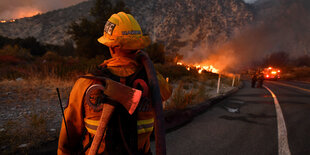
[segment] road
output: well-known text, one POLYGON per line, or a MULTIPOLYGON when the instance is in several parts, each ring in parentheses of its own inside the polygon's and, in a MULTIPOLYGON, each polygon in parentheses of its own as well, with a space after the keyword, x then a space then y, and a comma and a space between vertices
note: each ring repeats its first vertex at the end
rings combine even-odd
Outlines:
MULTIPOLYGON (((167 147, 167 154, 176 155, 222 155, 226 154, 233 155, 247 154, 254 155, 284 154, 301 155, 310 154, 310 83, 279 81, 265 81, 265 86, 275 94, 274 98, 271 93, 265 88, 251 88, 249 82, 244 82, 244 87, 234 94, 212 107, 189 123, 183 127, 166 135, 167 147), (279 101, 276 106, 275 100, 279 101)), ((155 153, 154 143, 153 141, 151 147, 155 153)))

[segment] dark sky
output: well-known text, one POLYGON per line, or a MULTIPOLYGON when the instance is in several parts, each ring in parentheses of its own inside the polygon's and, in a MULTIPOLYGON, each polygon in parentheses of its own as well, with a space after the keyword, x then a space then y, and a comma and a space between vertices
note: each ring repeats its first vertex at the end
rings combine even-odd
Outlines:
POLYGON ((71 5, 77 4, 81 2, 87 0, 0 0, 0 19, 14 19, 18 18, 27 17, 35 15, 39 13, 43 13, 49 11, 70 6, 71 5))

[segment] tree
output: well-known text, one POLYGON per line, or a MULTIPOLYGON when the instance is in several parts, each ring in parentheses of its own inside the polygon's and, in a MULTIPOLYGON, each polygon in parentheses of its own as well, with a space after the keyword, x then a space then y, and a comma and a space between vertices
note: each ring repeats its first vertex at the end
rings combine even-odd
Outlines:
POLYGON ((62 56, 74 56, 73 50, 74 52, 75 48, 74 50, 74 44, 72 40, 64 40, 64 45, 60 46, 58 52, 57 50, 57 54, 58 54, 62 56))
POLYGON ((123 11, 127 13, 130 13, 129 9, 125 7, 125 3, 123 1, 119 1, 113 6, 111 2, 107 0, 96 0, 94 6, 91 10, 90 13, 93 18, 90 20, 86 18, 83 18, 76 22, 71 23, 67 32, 75 42, 76 46, 76 54, 79 56, 91 58, 97 55, 103 55, 107 58, 110 57, 109 51, 108 47, 101 44, 96 40, 102 36, 105 24, 109 17, 113 14, 118 12, 123 11))
POLYGON ((277 67, 286 67, 290 61, 290 59, 289 54, 283 51, 278 51, 280 52, 276 52, 271 54, 265 58, 264 63, 265 66, 269 66, 269 65, 277 67))
POLYGON ((46 50, 44 46, 33 37, 28 37, 24 39, 17 39, 15 40, 18 45, 19 45, 23 48, 31 50, 30 51, 31 55, 37 56, 41 56, 45 54, 46 52, 46 50))
POLYGON ((12 43, 12 40, 6 37, 2 36, 0 36, 0 48, 1 48, 6 45, 10 43, 11 41, 12 43))
POLYGON ((299 56, 296 60, 295 58, 295 63, 294 63, 297 67, 301 67, 306 66, 310 67, 310 56, 306 55, 301 55, 303 56, 299 56))

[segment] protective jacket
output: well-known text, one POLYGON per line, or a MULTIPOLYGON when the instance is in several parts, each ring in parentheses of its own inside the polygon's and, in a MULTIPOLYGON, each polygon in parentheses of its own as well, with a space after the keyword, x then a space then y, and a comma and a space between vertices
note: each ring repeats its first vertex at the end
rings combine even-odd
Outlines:
MULTIPOLYGON (((90 75, 103 76, 122 83, 134 88, 142 90, 143 94, 139 104, 133 115, 129 115, 127 111, 121 106, 115 104, 116 108, 109 122, 99 149, 98 154, 150 154, 150 137, 153 130, 154 122, 154 111, 151 102, 148 87, 146 75, 144 68, 135 61, 131 59, 123 57, 116 57, 105 61, 100 65, 99 69, 90 75)), ((70 94, 68 102, 68 107, 64 110, 69 136, 68 138, 65 126, 63 121, 60 133, 57 154, 87 154, 99 123, 102 109, 102 104, 96 106, 87 104, 84 97, 86 90, 93 84, 100 84, 100 81, 82 78, 79 78, 76 82, 70 94)), ((172 90, 170 86, 160 74, 157 74, 162 100, 166 100, 171 96, 172 90)), ((98 100, 102 92, 98 91, 91 95, 91 100, 102 103, 111 102, 107 100, 98 100)), ((123 94, 119 94, 121 98, 123 94)))

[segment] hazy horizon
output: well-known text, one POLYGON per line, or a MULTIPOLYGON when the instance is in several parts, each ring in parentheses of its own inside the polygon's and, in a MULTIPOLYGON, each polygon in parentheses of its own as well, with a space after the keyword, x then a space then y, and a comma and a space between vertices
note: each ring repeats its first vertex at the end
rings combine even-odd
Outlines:
POLYGON ((74 5, 87 0, 43 0, 45 1, 39 0, 13 0, 15 1, 7 0, 1 0, 0 3, 0 19, 2 20, 15 19, 26 17, 30 17, 35 15, 39 13, 43 13, 57 9, 64 8, 74 5))

